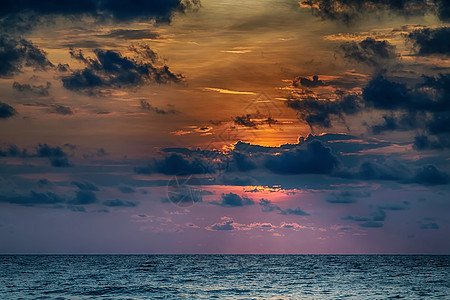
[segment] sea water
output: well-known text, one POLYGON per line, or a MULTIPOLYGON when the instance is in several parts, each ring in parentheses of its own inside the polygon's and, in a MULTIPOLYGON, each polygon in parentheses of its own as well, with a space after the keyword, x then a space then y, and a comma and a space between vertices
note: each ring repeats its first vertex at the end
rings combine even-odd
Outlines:
POLYGON ((394 298, 417 299, 450 299, 450 256, 350 255, 35 255, 0 255, 0 299, 385 299, 394 298))

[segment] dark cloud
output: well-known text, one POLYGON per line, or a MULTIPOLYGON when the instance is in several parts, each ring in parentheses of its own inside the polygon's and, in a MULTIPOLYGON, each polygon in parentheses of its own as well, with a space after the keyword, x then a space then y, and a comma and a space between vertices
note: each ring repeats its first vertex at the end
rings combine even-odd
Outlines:
POLYGON ((384 224, 380 222, 368 221, 370 222, 366 222, 359 224, 359 226, 367 228, 380 228, 384 226, 384 224))
POLYGON ((168 109, 167 110, 161 109, 152 105, 146 101, 144 100, 140 100, 140 105, 142 110, 150 111, 155 113, 164 115, 167 114, 176 114, 178 111, 171 107, 168 109))
POLYGON ((61 158, 55 157, 50 157, 49 159, 52 166, 55 167, 70 167, 72 166, 68 159, 65 157, 61 158))
POLYGON ((5 103, 1 102, 0 103, 0 119, 6 119, 11 117, 17 114, 16 110, 13 107, 5 103))
POLYGON ((99 188, 95 185, 91 183, 87 182, 80 182, 74 181, 70 183, 75 186, 79 188, 77 189, 88 191, 99 191, 99 188))
POLYGON ((118 186, 117 189, 121 192, 126 194, 135 193, 135 191, 132 187, 128 186, 120 185, 122 186, 118 186))
POLYGON ((128 201, 124 201, 117 199, 113 200, 107 200, 101 203, 105 206, 112 207, 135 207, 139 204, 136 202, 128 201))
POLYGON ((58 146, 54 147, 50 146, 46 144, 38 144, 37 151, 37 155, 40 157, 64 157, 68 155, 62 150, 62 148, 58 146))
POLYGON ((180 82, 183 78, 181 74, 172 73, 166 65, 160 66, 156 66, 151 62, 123 56, 118 52, 111 50, 106 50, 96 49, 94 51, 96 58, 85 57, 81 51, 71 50, 70 54, 74 58, 85 64, 87 67, 82 70, 75 71, 70 75, 62 77, 63 86, 67 89, 77 91, 83 91, 95 88, 103 88, 112 87, 119 88, 131 86, 136 86, 148 83, 154 83, 163 84, 180 82))
POLYGON ((4 36, 0 36, 0 76, 12 76, 21 71, 22 67, 32 67, 36 69, 45 69, 54 65, 47 59, 46 53, 38 48, 29 41, 24 39, 16 40, 15 38, 4 36))
POLYGON ((270 200, 264 199, 260 199, 259 204, 261 207, 261 211, 264 212, 278 212, 279 214, 286 215, 295 215, 304 216, 308 216, 311 215, 298 207, 293 209, 291 208, 283 209, 278 206, 273 204, 270 200))
POLYGON ((427 28, 415 30, 407 35, 407 38, 413 42, 415 47, 417 50, 417 54, 425 56, 436 54, 443 55, 450 55, 450 46, 449 42, 450 38, 450 27, 441 27, 439 28, 427 28))
POLYGON ((377 13, 383 11, 388 11, 395 14, 407 16, 412 15, 422 15, 428 13, 436 13, 442 21, 450 19, 450 10, 448 0, 434 0, 430 1, 420 0, 337 0, 303 0, 299 3, 304 7, 308 7, 312 9, 313 14, 324 20, 330 20, 344 23, 349 25, 367 15, 377 13))
POLYGON ((287 106, 297 111, 298 116, 303 120, 307 122, 310 127, 317 126, 328 128, 331 127, 331 117, 337 117, 344 121, 344 115, 353 115, 360 111, 360 98, 356 95, 345 95, 338 91, 336 100, 321 100, 316 97, 310 96, 302 99, 292 98, 286 101, 287 106))
POLYGON ((329 148, 323 146, 322 142, 314 141, 307 144, 306 150, 300 149, 296 149, 293 151, 284 152, 279 155, 272 156, 268 156, 264 164, 266 168, 275 173, 280 174, 328 174, 333 171, 338 164, 338 160, 331 152, 329 148))
POLYGON ((287 215, 294 215, 305 216, 309 216, 310 214, 304 211, 298 207, 293 209, 289 208, 285 209, 280 211, 280 214, 287 215))
POLYGON ((195 162, 190 161, 177 154, 171 154, 170 156, 165 158, 161 160, 156 160, 154 168, 157 172, 162 173, 168 175, 179 175, 200 174, 204 174, 206 171, 202 166, 195 162))
POLYGON ((38 2, 31 0, 23 0, 19 1, 7 0, 0 1, 0 16, 3 17, 11 15, 29 15, 33 16, 52 15, 62 15, 67 16, 86 15, 101 19, 106 19, 111 18, 120 21, 129 21, 135 19, 140 19, 144 20, 153 19, 166 22, 169 21, 173 13, 177 11, 183 12, 194 6, 198 6, 199 2, 195 0, 182 1, 180 0, 168 0, 164 1, 154 0, 149 0, 145 1, 139 0, 132 0, 125 2, 118 0, 84 0, 76 1, 62 0, 57 2, 48 0, 38 2))
POLYGON ((372 220, 377 222, 384 221, 386 218, 386 214, 384 210, 383 209, 379 209, 376 211, 371 213, 370 215, 372 216, 372 220))
POLYGON ((14 90, 19 91, 17 92, 33 94, 40 96, 48 96, 49 94, 49 90, 51 86, 51 82, 47 82, 46 86, 42 85, 40 85, 20 84, 19 82, 14 82, 12 86, 14 90))
POLYGON ((262 212, 266 212, 281 211, 281 209, 279 206, 273 205, 271 201, 266 199, 262 199, 264 198, 260 199, 259 204, 261 206, 261 210, 262 212))
POLYGON ((51 111, 51 112, 56 113, 62 115, 72 115, 73 113, 73 112, 70 107, 61 105, 53 105, 51 111))
POLYGON ((330 203, 337 204, 349 204, 358 202, 356 198, 366 198, 371 196, 371 192, 363 192, 355 191, 346 190, 338 192, 333 192, 327 197, 326 201, 330 203))
POLYGON ((247 115, 239 116, 238 116, 234 118, 234 122, 236 125, 240 125, 242 126, 255 128, 256 127, 256 123, 252 120, 250 115, 248 113, 247 115))
POLYGON ((242 172, 246 172, 254 169, 257 168, 256 164, 251 160, 249 156, 242 153, 237 152, 233 152, 232 157, 234 163, 238 170, 238 171, 242 172))
POLYGON ((426 165, 417 171, 415 175, 409 182, 432 186, 433 185, 445 185, 449 183, 449 175, 439 170, 433 165, 426 165))
POLYGON ((0 202, 3 202, 27 206, 43 205, 56 204, 65 202, 65 199, 51 192, 39 193, 40 192, 31 191, 29 195, 16 195, 12 196, 0 195, 0 202))
POLYGON ((396 48, 387 41, 386 40, 378 41, 372 38, 367 38, 360 42, 355 42, 353 41, 344 43, 339 46, 339 53, 340 51, 345 59, 351 62, 354 62, 358 64, 364 64, 377 69, 381 70, 388 67, 394 59, 398 56, 396 52, 396 48))
POLYGON ((76 197, 68 202, 69 204, 74 205, 85 205, 92 204, 97 202, 97 197, 95 193, 93 191, 89 190, 79 190, 77 191, 76 192, 76 197))
POLYGON ((441 136, 435 137, 429 137, 424 135, 420 135, 415 137, 414 142, 414 149, 419 150, 442 150, 448 148, 450 148, 450 136, 448 135, 441 136))
POLYGON ((219 202, 211 202, 211 203, 226 207, 240 207, 248 205, 252 205, 256 203, 250 198, 244 195, 242 197, 238 195, 231 192, 230 193, 221 195, 221 201, 219 202))
POLYGON ((37 183, 40 188, 44 187, 45 186, 53 184, 47 179, 45 178, 43 178, 39 180, 38 181, 37 183))
POLYGON ((226 218, 223 222, 219 223, 216 223, 212 225, 207 227, 207 229, 215 231, 231 231, 235 229, 235 228, 233 225, 234 221, 230 219, 226 218))
POLYGON ((312 79, 312 80, 307 78, 298 76, 293 81, 293 85, 297 87, 303 86, 306 87, 313 87, 324 86, 324 83, 321 81, 317 75, 314 75, 312 79))
POLYGON ((97 36, 101 37, 105 37, 118 38, 128 40, 133 40, 152 39, 156 39, 160 37, 160 35, 147 29, 138 30, 124 29, 118 29, 110 31, 108 34, 100 35, 97 36))
POLYGON ((413 86, 409 86, 404 83, 399 83, 380 75, 373 78, 363 90, 362 95, 367 108, 374 108, 384 110, 390 110, 391 113, 383 116, 383 122, 369 126, 374 133, 380 133, 386 131, 399 131, 423 129, 428 133, 415 137, 414 146, 417 150, 434 149, 442 149, 450 147, 450 118, 449 114, 450 110, 450 74, 440 74, 436 76, 422 76, 421 82, 413 86))

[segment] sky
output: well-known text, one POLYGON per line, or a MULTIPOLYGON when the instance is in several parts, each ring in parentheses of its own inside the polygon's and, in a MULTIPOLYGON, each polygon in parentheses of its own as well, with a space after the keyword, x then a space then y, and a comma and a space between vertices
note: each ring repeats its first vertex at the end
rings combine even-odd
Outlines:
POLYGON ((0 254, 91 253, 164 253, 397 254, 450 254, 450 246, 450 4, 448 0, 349 0, 245 0, 241 1, 195 0, 105 0, 56 1, 0 0, 0 254))

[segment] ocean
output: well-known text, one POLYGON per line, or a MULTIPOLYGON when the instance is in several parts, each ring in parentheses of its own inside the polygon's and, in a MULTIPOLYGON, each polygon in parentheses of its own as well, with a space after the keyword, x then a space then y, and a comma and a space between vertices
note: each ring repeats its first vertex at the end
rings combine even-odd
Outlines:
POLYGON ((0 299, 259 299, 395 299, 399 298, 412 299, 450 299, 450 256, 374 255, 2 255, 0 259, 0 299))

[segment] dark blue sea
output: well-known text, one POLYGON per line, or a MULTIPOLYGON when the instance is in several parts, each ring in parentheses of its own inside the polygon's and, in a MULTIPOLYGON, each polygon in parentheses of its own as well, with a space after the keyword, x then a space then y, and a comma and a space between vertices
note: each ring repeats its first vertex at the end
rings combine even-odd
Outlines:
POLYGON ((6 255, 0 257, 0 299, 391 299, 403 298, 408 299, 450 299, 450 256, 407 256, 385 255, 42 255, 36 256, 28 255, 20 256, 6 255))

